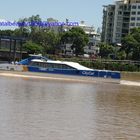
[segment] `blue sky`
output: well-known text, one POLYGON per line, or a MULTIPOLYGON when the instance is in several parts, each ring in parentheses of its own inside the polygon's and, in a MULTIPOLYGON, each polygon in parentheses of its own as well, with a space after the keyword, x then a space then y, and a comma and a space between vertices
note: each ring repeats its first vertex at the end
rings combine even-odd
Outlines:
POLYGON ((66 17, 67 18, 71 21, 78 21, 84 20, 88 25, 92 25, 96 27, 94 28, 101 27, 102 19, 102 6, 108 4, 110 4, 114 2, 114 0, 54 0, 9 0, 2 0, 0 6, 0 19, 12 20, 16 20, 20 18, 26 17, 30 17, 28 16, 39 14, 42 19, 44 20, 50 17, 52 17, 59 20, 60 21, 65 21, 66 17))

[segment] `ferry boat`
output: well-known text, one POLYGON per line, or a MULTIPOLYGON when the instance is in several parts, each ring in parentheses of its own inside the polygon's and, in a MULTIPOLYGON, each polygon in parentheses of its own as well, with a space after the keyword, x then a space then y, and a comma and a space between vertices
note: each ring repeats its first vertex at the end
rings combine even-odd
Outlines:
POLYGON ((38 72, 46 73, 59 74, 69 75, 80 76, 96 77, 105 78, 116 79, 120 79, 121 77, 121 76, 120 72, 116 71, 104 70, 91 69, 81 65, 80 64, 75 62, 59 61, 50 60, 45 57, 36 55, 34 55, 30 57, 19 62, 15 65, 16 64, 1 64, 0 67, 1 70, 5 70, 20 71, 38 72))

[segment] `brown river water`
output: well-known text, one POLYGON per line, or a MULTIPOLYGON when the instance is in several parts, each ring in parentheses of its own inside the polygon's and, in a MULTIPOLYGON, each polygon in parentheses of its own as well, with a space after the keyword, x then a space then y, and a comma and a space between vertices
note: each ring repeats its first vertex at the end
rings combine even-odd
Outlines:
POLYGON ((20 77, 0 76, 0 140, 140 140, 140 77, 131 75, 126 75, 122 78, 124 78, 121 82, 121 84, 100 82, 92 83, 76 81, 72 81, 31 78, 29 77, 20 77))

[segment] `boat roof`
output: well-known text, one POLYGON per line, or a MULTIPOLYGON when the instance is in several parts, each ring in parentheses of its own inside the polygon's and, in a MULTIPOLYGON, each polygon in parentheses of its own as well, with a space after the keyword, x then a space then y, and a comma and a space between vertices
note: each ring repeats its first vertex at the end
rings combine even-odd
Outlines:
POLYGON ((64 61, 60 61, 56 60, 58 61, 51 60, 43 61, 45 60, 38 59, 34 59, 30 61, 35 62, 43 62, 47 63, 60 64, 65 64, 72 67, 77 69, 80 70, 94 70, 92 69, 88 68, 79 64, 80 63, 72 62, 64 61))

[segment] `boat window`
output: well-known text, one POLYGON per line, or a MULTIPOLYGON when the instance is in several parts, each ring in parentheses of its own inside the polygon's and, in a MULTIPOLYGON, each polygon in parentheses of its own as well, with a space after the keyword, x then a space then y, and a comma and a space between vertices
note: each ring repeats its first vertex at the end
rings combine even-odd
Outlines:
POLYGON ((61 64, 51 63, 47 63, 47 68, 51 68, 60 69, 65 69, 74 70, 76 69, 65 64, 61 64))
POLYGON ((47 63, 40 63, 40 67, 47 68, 47 63))
POLYGON ((28 65, 33 66, 42 67, 46 67, 46 64, 41 62, 32 62, 28 65))
POLYGON ((50 68, 61 69, 65 69, 74 70, 76 69, 72 67, 65 64, 61 64, 51 63, 37 62, 32 62, 31 61, 30 66, 34 66, 46 68, 50 68))
POLYGON ((62 69, 62 64, 49 63, 47 63, 47 67, 49 68, 53 68, 62 69))
POLYGON ((28 65, 33 66, 39 66, 39 63, 37 62, 32 62, 28 65))
POLYGON ((76 69, 65 64, 63 64, 62 67, 62 69, 76 69))

